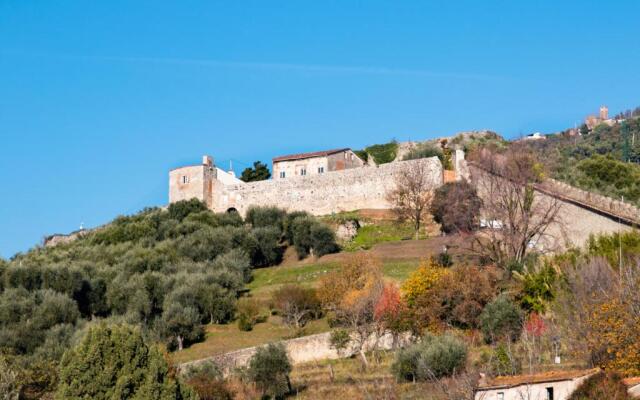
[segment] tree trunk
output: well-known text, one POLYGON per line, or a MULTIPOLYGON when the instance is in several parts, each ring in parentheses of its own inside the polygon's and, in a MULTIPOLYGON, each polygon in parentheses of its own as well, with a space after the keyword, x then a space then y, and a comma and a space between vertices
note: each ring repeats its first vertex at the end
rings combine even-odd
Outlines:
POLYGON ((367 358, 363 349, 361 348, 359 352, 360 355, 365 369, 368 369, 368 365, 369 366, 367 358))
POLYGON ((183 350, 183 340, 184 340, 182 336, 180 335, 178 335, 177 338, 178 345, 178 349, 179 351, 183 350))

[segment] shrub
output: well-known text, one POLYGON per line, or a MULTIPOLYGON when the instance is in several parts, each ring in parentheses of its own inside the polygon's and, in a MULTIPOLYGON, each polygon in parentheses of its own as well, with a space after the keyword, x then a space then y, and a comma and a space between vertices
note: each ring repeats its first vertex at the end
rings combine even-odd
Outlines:
POLYGON ((380 165, 394 161, 397 155, 398 145, 397 141, 393 140, 391 142, 384 144, 376 144, 365 148, 366 153, 372 156, 376 164, 380 165))
POLYGON ((261 309, 261 305, 259 301, 255 299, 247 298, 243 298, 238 301, 237 307, 238 317, 238 325, 239 329, 244 331, 248 331, 252 330, 253 326, 259 322, 263 322, 266 318, 260 314, 261 309))
POLYGON ((204 332, 201 322, 202 317, 196 308, 189 306, 184 306, 178 303, 174 303, 166 306, 163 312, 161 321, 163 329, 164 336, 169 339, 170 348, 176 348, 182 350, 184 346, 199 340, 204 336, 204 332))
POLYGON ((251 224, 251 226, 255 228, 264 227, 276 227, 281 233, 283 229, 283 222, 286 215, 285 211, 276 207, 260 207, 252 206, 247 211, 245 219, 247 223, 251 224))
POLYGON ((308 256, 313 245, 313 242, 311 236, 311 228, 315 221, 311 216, 302 216, 294 219, 292 222, 291 229, 293 234, 292 238, 293 240, 292 244, 293 244, 300 259, 304 258, 308 256))
POLYGON ((403 284, 401 288, 403 296, 410 306, 414 303, 417 298, 421 296, 434 287, 434 285, 448 273, 449 271, 437 265, 431 259, 428 263, 422 262, 419 268, 410 274, 406 281, 403 284))
POLYGON ((252 231, 252 235, 255 240, 255 245, 252 257, 253 265, 256 267, 264 267, 278 264, 282 260, 283 250, 279 243, 280 242, 281 232, 278 228, 273 226, 269 227, 264 227, 254 228, 252 231))
POLYGON ((276 344, 270 344, 266 346, 258 348, 256 352, 249 362, 248 373, 250 378, 262 392, 263 397, 274 398, 281 398, 291 391, 291 387, 289 377, 292 367, 285 348, 283 344, 280 343, 276 344))
POLYGON ((521 374, 522 369, 521 362, 505 345, 501 343, 493 349, 489 362, 489 367, 494 375, 502 375, 504 376, 521 374))
POLYGON ((311 225, 310 234, 311 245, 315 256, 320 257, 324 255, 337 252, 339 250, 339 246, 337 245, 334 231, 328 226, 317 221, 311 225))
POLYGON ((435 221, 441 224, 442 231, 446 233, 463 232, 470 232, 477 229, 480 210, 482 206, 482 201, 477 194, 476 189, 465 180, 446 183, 435 190, 434 198, 431 205, 431 211, 435 221))
POLYGON ((437 157, 442 160, 443 154, 441 149, 430 143, 419 143, 415 148, 410 150, 403 158, 403 160, 411 160, 424 158, 437 157))
POLYGON ((295 212, 288 213, 285 217, 283 222, 284 236, 287 241, 292 245, 294 244, 294 226, 295 226, 294 222, 297 218, 301 217, 305 217, 312 218, 311 215, 306 212, 302 211, 293 211, 295 212))
POLYGON ((73 399, 88 398, 100 400, 115 399, 196 399, 195 394, 183 387, 171 377, 168 365, 158 350, 147 346, 139 330, 125 325, 108 326, 103 323, 90 328, 86 335, 78 345, 64 354, 60 366, 60 381, 55 399, 73 399))
POLYGON ((485 307, 480 316, 480 324, 485 340, 489 343, 495 342, 502 339, 511 340, 516 340, 519 336, 522 326, 522 313, 517 305, 504 294, 499 296, 485 307))
POLYGON ((351 340, 350 334, 347 330, 343 329, 335 329, 331 331, 330 340, 331 347, 335 348, 339 352, 346 350, 351 340))
POLYGON ((569 397, 568 400, 586 400, 599 399, 622 400, 630 400, 634 398, 627 392, 627 388, 622 379, 621 376, 614 372, 612 373, 599 372, 585 380, 569 397))
POLYGON ((178 243, 178 249, 181 254, 194 261, 201 261, 212 260, 230 250, 232 246, 231 237, 231 229, 224 227, 216 228, 204 228, 192 233, 191 235, 181 238, 178 243))
POLYGON ((233 400, 233 392, 227 386, 223 379, 222 373, 217 365, 211 362, 205 362, 201 364, 187 369, 183 374, 185 381, 197 394, 200 400, 233 400))
POLYGON ((322 310, 321 305, 316 293, 316 290, 312 288, 304 288, 297 285, 287 285, 278 289, 274 292, 272 297, 274 305, 279 311, 282 316, 284 322, 297 328, 302 328, 308 321, 320 317, 322 310))
POLYGON ((194 199, 178 201, 170 204, 168 208, 169 217, 176 220, 181 221, 185 218, 192 213, 197 213, 208 209, 205 203, 199 200, 194 198, 194 199))
POLYGON ((522 290, 519 296, 520 305, 525 311, 530 312, 544 313, 546 309, 546 304, 554 299, 554 286, 557 274, 554 268, 550 264, 545 264, 539 271, 522 274, 518 274, 522 280, 522 290))
POLYGON ((422 381, 446 376, 450 376, 457 371, 461 371, 465 367, 467 356, 467 348, 465 344, 455 337, 449 334, 439 336, 428 335, 422 338, 421 342, 399 351, 396 356, 396 359, 392 365, 392 371, 398 379, 414 381, 422 381))

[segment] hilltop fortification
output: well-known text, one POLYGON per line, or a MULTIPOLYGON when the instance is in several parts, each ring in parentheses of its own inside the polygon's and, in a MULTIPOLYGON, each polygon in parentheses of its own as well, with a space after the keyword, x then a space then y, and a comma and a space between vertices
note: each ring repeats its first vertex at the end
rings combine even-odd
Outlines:
POLYGON ((243 215, 250 206, 276 206, 291 211, 306 211, 314 215, 322 215, 359 209, 384 209, 390 207, 386 199, 387 193, 395 184, 395 177, 405 169, 416 163, 423 163, 428 174, 428 178, 435 189, 443 183, 443 169, 441 163, 437 157, 406 161, 398 161, 378 166, 365 165, 341 170, 323 170, 323 173, 308 174, 305 166, 305 173, 281 179, 274 179, 247 183, 237 179, 234 175, 215 166, 211 157, 204 155, 202 164, 182 167, 169 172, 169 203, 192 198, 200 199, 214 212, 237 211, 243 215))

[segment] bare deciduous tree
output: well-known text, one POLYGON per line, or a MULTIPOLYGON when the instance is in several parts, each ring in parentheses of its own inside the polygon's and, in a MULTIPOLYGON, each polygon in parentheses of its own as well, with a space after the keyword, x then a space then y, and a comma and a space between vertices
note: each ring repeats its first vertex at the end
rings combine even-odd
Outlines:
POLYGON ((561 232, 562 226, 559 214, 561 202, 553 196, 544 195, 536 190, 535 185, 543 179, 542 165, 533 154, 516 147, 504 154, 498 155, 485 151, 475 155, 474 160, 473 178, 483 202, 482 213, 486 228, 483 235, 479 235, 474 242, 474 249, 497 264, 503 266, 512 261, 521 263, 532 247, 542 251, 558 246, 558 238, 551 233, 553 227, 557 227, 561 232))
POLYGON ((394 212, 401 221, 408 220, 412 222, 417 239, 424 218, 429 209, 433 196, 433 185, 428 168, 428 164, 424 162, 412 162, 405 165, 401 172, 398 173, 395 178, 395 188, 387 193, 387 200, 392 206, 394 212))

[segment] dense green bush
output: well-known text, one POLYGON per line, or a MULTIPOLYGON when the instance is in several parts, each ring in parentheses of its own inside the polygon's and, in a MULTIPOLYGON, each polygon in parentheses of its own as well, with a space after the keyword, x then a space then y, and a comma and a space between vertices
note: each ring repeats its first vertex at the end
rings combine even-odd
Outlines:
POLYGON ((606 234, 595 236, 590 236, 587 246, 589 255, 594 256, 602 257, 606 258, 610 265, 616 268, 620 265, 620 251, 622 251, 623 262, 633 259, 640 256, 640 231, 635 230, 620 233, 616 232, 608 235, 606 234))
POLYGON ((401 350, 396 354, 396 358, 392 366, 392 371, 398 379, 413 381, 422 381, 451 375, 464 369, 467 357, 467 347, 461 340, 449 334, 446 334, 441 336, 427 335, 418 343, 401 350))
POLYGON ((490 303, 486 305, 480 316, 480 321, 481 329, 485 339, 489 344, 500 340, 516 340, 519 336, 522 326, 522 314, 517 304, 503 294, 499 296, 490 303))
POLYGON ((251 224, 251 226, 255 228, 268 227, 274 227, 282 231, 283 226, 283 222, 286 216, 286 212, 284 210, 274 207, 256 207, 252 206, 247 211, 245 219, 247 223, 251 224))
MULTIPOLYGON (((274 208, 253 209, 247 225, 237 213, 213 213, 195 199, 171 204, 167 209, 151 208, 134 215, 118 217, 111 223, 89 232, 72 242, 49 247, 36 247, 28 252, 16 255, 11 261, 0 260, 0 351, 4 354, 13 354, 20 365, 56 365, 77 331, 88 321, 97 317, 137 325, 149 338, 166 343, 169 349, 180 348, 203 338, 203 325, 209 323, 226 323, 235 319, 238 294, 251 279, 252 268, 273 265, 280 262, 285 245, 294 241, 292 222, 301 216, 310 220, 305 233, 309 240, 308 251, 324 253, 336 247, 331 233, 315 219, 303 213, 288 213, 274 208)), ((34 372, 24 386, 47 389, 52 380, 45 374, 34 372)), ((257 322, 256 318, 248 318, 249 326, 257 322)))
POLYGON ((125 325, 109 325, 101 324, 90 328, 80 343, 65 353, 60 364, 60 382, 56 394, 56 399, 89 399, 103 400, 116 399, 177 399, 197 399, 194 393, 171 377, 168 365, 158 350, 147 346, 139 330, 125 325))
POLYGON ((336 242, 335 234, 332 229, 309 216, 301 216, 294 219, 291 223, 291 228, 293 243, 299 258, 307 257, 312 251, 315 256, 320 256, 338 251, 339 247, 336 242))
POLYGON ((366 153, 372 156, 374 160, 377 165, 388 163, 394 161, 397 155, 398 147, 397 141, 393 140, 391 142, 384 144, 376 144, 365 148, 366 153))
POLYGON ((554 288, 557 276, 556 270, 549 264, 545 263, 539 270, 535 271, 518 274, 522 281, 522 289, 518 295, 519 302, 523 310, 530 312, 544 313, 548 303, 552 301, 555 295, 554 288))
POLYGON ((248 375, 262 393, 264 397, 279 399, 291 391, 291 387, 289 377, 292 367, 285 348, 283 344, 279 343, 277 344, 271 344, 258 348, 256 352, 249 362, 248 375))

